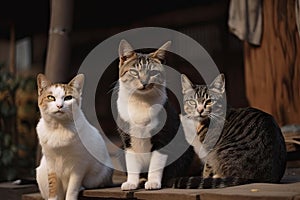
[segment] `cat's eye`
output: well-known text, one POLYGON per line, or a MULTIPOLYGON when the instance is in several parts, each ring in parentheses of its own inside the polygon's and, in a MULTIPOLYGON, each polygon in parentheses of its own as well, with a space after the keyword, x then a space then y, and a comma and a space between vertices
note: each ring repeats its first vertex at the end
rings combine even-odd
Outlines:
POLYGON ((197 104, 197 102, 195 100, 191 99, 187 101, 189 105, 190 104, 192 106, 196 106, 197 104))
POLYGON ((150 76, 155 76, 160 74, 160 71, 156 70, 151 70, 149 73, 150 76))
POLYGON ((212 101, 210 99, 206 101, 205 104, 206 105, 210 106, 211 104, 212 106, 212 101))
POLYGON ((132 76, 138 76, 138 74, 139 74, 137 70, 133 69, 130 69, 129 72, 132 76))
POLYGON ((49 95, 48 94, 47 99, 51 101, 55 101, 55 97, 51 95, 49 95))
POLYGON ((64 97, 64 101, 67 101, 72 99, 73 97, 70 95, 64 97))

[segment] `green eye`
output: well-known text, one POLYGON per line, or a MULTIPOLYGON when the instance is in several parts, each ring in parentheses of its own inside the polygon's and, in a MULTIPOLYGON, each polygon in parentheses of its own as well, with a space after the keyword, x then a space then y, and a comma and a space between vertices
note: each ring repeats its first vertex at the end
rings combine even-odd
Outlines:
POLYGON ((70 95, 64 97, 64 101, 67 101, 72 99, 73 97, 70 95))
POLYGON ((138 74, 139 74, 137 70, 133 69, 130 69, 129 72, 132 76, 138 76, 138 74))
POLYGON ((196 106, 197 104, 198 103, 194 100, 191 99, 187 101, 189 105, 190 104, 192 106, 196 106))
POLYGON ((161 73, 157 70, 153 70, 149 72, 150 76, 155 76, 161 73))
POLYGON ((205 104, 206 105, 210 106, 211 104, 212 106, 212 101, 210 99, 206 101, 205 104))
POLYGON ((55 97, 51 95, 49 95, 48 94, 47 99, 51 101, 55 101, 55 97))

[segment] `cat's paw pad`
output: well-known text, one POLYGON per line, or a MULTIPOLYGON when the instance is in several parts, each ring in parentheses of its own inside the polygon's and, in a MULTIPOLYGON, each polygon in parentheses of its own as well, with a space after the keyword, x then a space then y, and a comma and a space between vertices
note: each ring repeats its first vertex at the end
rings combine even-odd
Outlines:
POLYGON ((121 189, 122 190, 132 190, 137 189, 138 185, 138 184, 133 183, 129 182, 124 182, 123 184, 122 182, 121 189))
POLYGON ((145 189, 147 190, 151 190, 160 189, 161 187, 161 183, 157 181, 147 181, 145 184, 145 189))

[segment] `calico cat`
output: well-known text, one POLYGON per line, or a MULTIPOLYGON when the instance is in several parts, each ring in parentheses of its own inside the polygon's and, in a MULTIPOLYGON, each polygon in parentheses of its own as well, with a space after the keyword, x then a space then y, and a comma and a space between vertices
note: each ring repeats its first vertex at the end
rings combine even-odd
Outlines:
POLYGON ((121 190, 133 190, 139 188, 139 180, 141 172, 146 172, 147 180, 144 185, 144 189, 160 189, 172 177, 183 176, 187 170, 193 158, 193 149, 188 144, 179 128, 180 122, 179 116, 168 100, 166 89, 166 84, 165 71, 162 62, 165 58, 165 54, 170 42, 167 42, 156 51, 149 53, 141 53, 134 51, 130 44, 126 40, 121 40, 119 47, 119 88, 117 101, 118 119, 119 132, 122 140, 125 151, 125 159, 127 171, 127 181, 121 185, 121 190), (172 160, 177 160, 169 165, 168 165, 172 160), (179 152, 181 156, 176 157, 179 152))
POLYGON ((76 76, 67 84, 53 84, 42 74, 37 75, 38 95, 38 105, 40 110, 41 116, 36 128, 43 155, 40 164, 36 170, 36 176, 38 184, 42 197, 46 199, 57 200, 76 200, 81 187, 88 188, 104 187, 111 185, 113 172, 110 158, 103 139, 97 130, 86 119, 81 109, 81 97, 84 81, 84 75, 80 74, 76 76), (94 157, 83 144, 80 137, 84 137, 88 144, 89 150, 99 153, 94 157))
POLYGON ((202 177, 184 177, 180 179, 174 179, 169 184, 175 188, 213 188, 230 186, 254 182, 259 182, 276 183, 280 181, 284 173, 286 164, 286 149, 284 139, 280 129, 272 116, 260 110, 251 107, 234 109, 224 103, 225 82, 224 75, 220 74, 209 86, 203 85, 195 85, 183 74, 181 80, 185 114, 181 118, 187 140, 193 146, 195 151, 204 164, 204 168, 202 177), (222 120, 225 121, 223 129, 218 129, 222 120), (213 139, 213 142, 208 141, 213 139))

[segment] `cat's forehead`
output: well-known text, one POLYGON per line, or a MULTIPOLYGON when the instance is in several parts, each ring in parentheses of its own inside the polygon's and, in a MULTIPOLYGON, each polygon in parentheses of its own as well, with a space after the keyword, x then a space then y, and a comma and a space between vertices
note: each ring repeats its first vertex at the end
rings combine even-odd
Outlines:
POLYGON ((184 95, 188 98, 192 98, 197 99, 208 98, 209 96, 208 94, 209 90, 208 92, 208 87, 205 85, 195 85, 193 89, 186 91, 188 92, 184 95))
POLYGON ((120 70, 119 75, 122 76, 128 71, 133 68, 140 70, 157 70, 163 71, 163 67, 160 62, 160 61, 154 58, 148 54, 139 53, 135 53, 125 64, 120 67, 120 70))
POLYGON ((153 58, 147 54, 142 54, 138 53, 137 56, 137 57, 133 66, 134 67, 140 69, 151 69, 155 67, 159 67, 161 63, 158 61, 157 61, 153 58))
POLYGON ((72 93, 72 88, 69 86, 65 84, 55 84, 51 86, 47 89, 48 93, 50 93, 54 96, 60 97, 58 96, 64 96, 69 93, 72 93))

